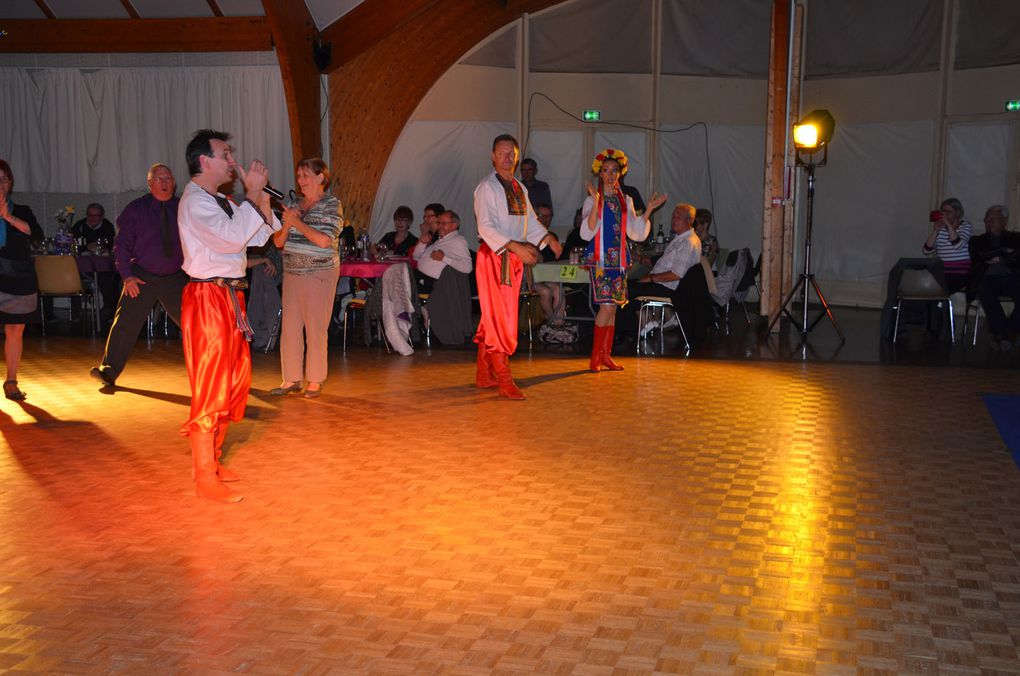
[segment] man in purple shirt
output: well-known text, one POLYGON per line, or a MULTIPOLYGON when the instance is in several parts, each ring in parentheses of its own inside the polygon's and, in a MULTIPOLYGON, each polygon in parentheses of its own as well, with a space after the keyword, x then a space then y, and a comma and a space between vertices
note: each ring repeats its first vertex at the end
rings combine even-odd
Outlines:
POLYGON ((174 322, 180 325, 182 292, 189 279, 182 270, 183 256, 177 223, 178 197, 174 194, 176 185, 171 170, 159 162, 150 168, 147 179, 150 193, 129 203, 118 217, 114 251, 117 269, 123 280, 123 290, 110 331, 101 365, 91 369, 90 374, 108 386, 114 386, 123 368, 153 305, 158 301, 174 322))

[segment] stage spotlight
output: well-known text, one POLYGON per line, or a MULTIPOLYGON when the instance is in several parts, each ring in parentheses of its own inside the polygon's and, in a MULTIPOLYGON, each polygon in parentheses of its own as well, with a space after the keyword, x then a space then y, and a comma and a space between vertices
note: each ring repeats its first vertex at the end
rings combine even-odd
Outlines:
POLYGON ((815 169, 827 165, 828 145, 832 138, 835 128, 834 118, 827 110, 819 109, 811 112, 793 126, 793 132, 797 165, 806 171, 807 179, 807 203, 803 263, 803 271, 796 284, 782 304, 780 310, 767 327, 769 333, 784 314, 794 321, 798 321, 792 312, 792 303, 799 295, 801 302, 801 315, 798 322, 803 344, 809 332, 826 316, 842 342, 846 340, 825 297, 812 272, 812 258, 813 206, 815 187, 815 169), (812 322, 809 316, 809 292, 813 289, 822 307, 822 313, 812 322), (814 154, 819 150, 823 150, 821 160, 814 154))
POLYGON ((812 153, 826 146, 832 138, 835 128, 835 120, 828 110, 820 109, 811 112, 799 121, 793 125, 794 142, 797 149, 803 152, 812 153))

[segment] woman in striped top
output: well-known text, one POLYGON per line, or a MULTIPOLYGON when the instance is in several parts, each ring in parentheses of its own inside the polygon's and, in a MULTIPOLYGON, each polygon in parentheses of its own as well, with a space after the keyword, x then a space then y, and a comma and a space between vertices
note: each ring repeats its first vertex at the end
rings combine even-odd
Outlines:
POLYGON ((963 219, 964 211, 961 201, 955 198, 948 198, 941 203, 940 208, 942 216, 932 224, 932 231, 921 249, 925 255, 935 255, 943 261, 945 277, 950 294, 966 290, 969 282, 971 265, 968 247, 968 242, 972 234, 972 225, 963 219))
POLYGON ((339 275, 338 239, 343 225, 342 208, 338 199, 325 191, 330 184, 330 171, 321 158, 302 159, 298 164, 295 178, 302 198, 298 205, 284 208, 283 228, 273 235, 276 246, 281 248, 284 268, 282 303, 282 320, 280 344, 283 381, 279 387, 269 390, 272 395, 283 395, 300 389, 302 379, 307 381, 304 396, 311 399, 320 395, 322 383, 327 377, 328 328, 339 275))

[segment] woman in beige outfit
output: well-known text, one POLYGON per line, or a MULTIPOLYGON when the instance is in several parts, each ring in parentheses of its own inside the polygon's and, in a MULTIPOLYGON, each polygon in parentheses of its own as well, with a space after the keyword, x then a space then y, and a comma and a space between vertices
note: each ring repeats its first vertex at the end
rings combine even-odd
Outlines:
POLYGON ((284 208, 283 228, 273 236, 276 246, 282 248, 283 268, 282 323, 280 344, 283 382, 269 392, 278 396, 301 390, 302 380, 306 381, 304 396, 308 398, 318 397, 327 374, 328 329, 339 275, 338 239, 343 226, 342 206, 337 198, 326 193, 330 180, 330 171, 321 158, 302 159, 298 164, 296 176, 301 199, 297 205, 284 208))

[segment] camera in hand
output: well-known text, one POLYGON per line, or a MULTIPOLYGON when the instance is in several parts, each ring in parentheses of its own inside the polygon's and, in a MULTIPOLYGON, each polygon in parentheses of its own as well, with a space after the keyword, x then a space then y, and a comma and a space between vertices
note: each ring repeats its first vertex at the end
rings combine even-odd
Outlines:
POLYGON ((943 216, 943 212, 939 209, 940 210, 931 210, 929 217, 931 223, 935 223, 941 220, 943 216))

